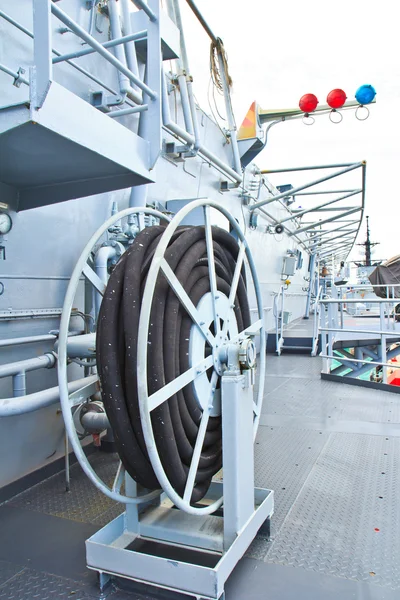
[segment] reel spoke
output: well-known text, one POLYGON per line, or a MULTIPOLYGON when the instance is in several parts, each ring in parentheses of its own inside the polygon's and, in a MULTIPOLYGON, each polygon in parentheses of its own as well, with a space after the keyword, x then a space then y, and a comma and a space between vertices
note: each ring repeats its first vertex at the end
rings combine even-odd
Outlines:
POLYGON ((263 321, 260 319, 252 324, 244 330, 238 333, 238 335, 229 340, 233 343, 239 342, 249 336, 253 336, 255 335, 262 329, 263 325, 263 321))
POLYGON ((203 412, 191 462, 184 493, 183 500, 190 503, 194 487, 195 479, 199 464, 200 457, 203 446, 208 423, 210 415, 209 409, 211 408, 214 398, 218 375, 214 370, 210 382, 210 390, 208 406, 203 412))
POLYGON ((205 226, 208 266, 211 292, 213 299, 213 314, 215 335, 217 336, 220 331, 220 321, 217 312, 216 299, 217 301, 217 288, 214 253, 212 233, 210 218, 210 207, 205 205, 204 210, 205 220, 206 228, 205 226))
POLYGON ((122 461, 119 461, 118 469, 117 470, 112 487, 112 491, 115 492, 120 493, 121 488, 124 481, 125 475, 125 469, 122 463, 122 461))
POLYGON ((234 304, 234 302, 236 295, 240 276, 241 272, 246 251, 246 247, 244 243, 240 241, 239 246, 239 251, 236 264, 231 286, 229 297, 230 305, 234 304))
POLYGON ((106 284, 102 281, 101 280, 92 268, 86 263, 82 270, 82 272, 84 275, 101 295, 103 296, 106 288, 106 284))
POLYGON ((148 398, 149 407, 149 411, 152 411, 168 399, 205 372, 209 368, 213 365, 213 357, 210 355, 199 363, 186 371, 172 381, 167 384, 148 398))
POLYGON ((165 259, 163 258, 160 265, 163 272, 170 284, 177 297, 187 312, 212 348, 215 344, 215 338, 202 320, 198 311, 169 265, 165 259))
POLYGON ((232 281, 229 296, 229 308, 227 313, 224 318, 222 333, 224 337, 227 333, 229 323, 229 313, 234 307, 234 303, 237 292, 241 272, 246 250, 246 246, 241 240, 239 243, 239 251, 232 281))

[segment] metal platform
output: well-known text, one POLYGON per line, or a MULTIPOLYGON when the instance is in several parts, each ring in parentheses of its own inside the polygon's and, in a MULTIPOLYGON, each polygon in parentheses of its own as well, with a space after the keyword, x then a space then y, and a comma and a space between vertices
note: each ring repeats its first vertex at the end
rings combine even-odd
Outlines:
MULTIPOLYGON (((269 542, 260 533, 228 581, 226 587, 226 600, 258 600, 268 594, 268 600, 326 599, 393 600, 398 598, 400 587, 400 509, 397 496, 400 473, 400 399, 386 392, 351 387, 320 379, 321 359, 307 356, 268 356, 265 400, 255 449, 256 485, 275 490, 275 513, 272 523, 272 536, 269 542)), ((86 569, 84 541, 105 523, 120 513, 120 506, 102 496, 88 484, 78 465, 72 467, 72 491, 65 494, 62 472, 26 491, 0 506, 0 599, 64 598, 87 599, 100 598, 95 574, 86 569)), ((161 594, 141 585, 122 589, 119 582, 102 596, 115 600, 148 600, 189 598, 175 594, 161 594)), ((97 453, 92 456, 93 463, 104 476, 116 459, 115 455, 97 453)))
POLYGON ((153 178, 148 169, 149 143, 108 117, 62 86, 53 81, 41 110, 34 109, 31 102, 0 108, 0 187, 5 200, 20 210, 24 210, 44 205, 150 182, 153 178), (109 139, 116 139, 118 143, 110 144, 109 139))

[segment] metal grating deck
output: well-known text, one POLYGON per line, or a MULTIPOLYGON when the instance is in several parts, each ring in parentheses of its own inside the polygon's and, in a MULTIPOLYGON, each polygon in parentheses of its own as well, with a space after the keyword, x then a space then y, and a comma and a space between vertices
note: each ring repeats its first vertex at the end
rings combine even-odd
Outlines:
MULTIPOLYGON (((330 599, 395 600, 400 592, 400 504, 397 498, 400 487, 400 398, 390 393, 364 388, 356 388, 320 379, 321 359, 306 356, 268 356, 264 406, 255 448, 256 484, 275 489, 276 511, 273 519, 271 540, 258 536, 228 582, 226 600, 259 600, 268 588, 268 600, 330 599)), ((121 512, 120 506, 97 493, 77 466, 71 468, 71 493, 65 494, 63 474, 56 475, 14 498, 0 508, 0 599, 16 600, 58 598, 90 599, 99 597, 94 573, 86 571, 84 561, 84 538, 121 512), (37 540, 41 551, 30 555, 23 539, 29 526, 36 537, 43 530, 43 540, 37 540), (21 521, 21 532, 8 531, 10 517, 16 518, 19 513, 21 521), (53 548, 59 555, 60 565, 47 554, 53 548), (4 547, 4 540, 13 540, 13 552, 4 547)), ((111 588, 106 595, 112 600, 151 600, 161 598, 179 599, 177 595, 157 594, 147 588, 123 590, 111 588)), ((116 456, 98 453, 91 457, 97 471, 109 479, 115 474, 116 456)))

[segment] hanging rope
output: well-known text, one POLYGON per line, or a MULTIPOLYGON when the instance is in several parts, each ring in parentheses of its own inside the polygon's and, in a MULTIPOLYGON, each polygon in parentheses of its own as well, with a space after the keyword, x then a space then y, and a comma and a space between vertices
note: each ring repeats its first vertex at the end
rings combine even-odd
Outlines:
POLYGON ((228 58, 221 38, 217 38, 211 42, 210 51, 210 70, 213 83, 217 90, 222 94, 223 90, 222 75, 220 71, 220 67, 218 57, 220 56, 222 61, 225 79, 229 89, 231 88, 233 83, 228 68, 228 58))

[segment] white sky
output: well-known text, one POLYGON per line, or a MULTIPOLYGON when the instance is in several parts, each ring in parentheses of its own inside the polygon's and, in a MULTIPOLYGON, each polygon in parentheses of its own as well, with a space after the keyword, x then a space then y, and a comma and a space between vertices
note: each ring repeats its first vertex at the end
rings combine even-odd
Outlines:
MULTIPOLYGON (((297 107, 301 95, 313 92, 324 105, 329 91, 338 87, 344 89, 349 99, 354 99, 354 93, 361 84, 371 83, 377 91, 377 103, 371 106, 369 120, 358 122, 353 111, 345 111, 341 125, 332 125, 327 115, 317 117, 313 127, 307 127, 300 120, 275 125, 270 132, 267 147, 255 160, 261 169, 367 161, 366 214, 370 216, 371 238, 382 243, 377 248, 374 258, 387 258, 399 253, 400 201, 399 185, 400 163, 399 143, 400 131, 400 5, 394 0, 356 0, 348 0, 344 3, 290 0, 273 1, 267 0, 197 0, 197 5, 215 34, 223 39, 228 56, 230 73, 234 83, 232 98, 238 128, 254 99, 265 109, 297 107)), ((209 53, 209 39, 185 3, 181 0, 190 65, 194 80, 194 89, 201 106, 209 113, 207 97, 209 53)), ((292 174, 270 176, 274 184, 291 183, 296 186, 297 181, 292 174)), ((307 174, 307 181, 319 178, 321 171, 307 174)), ((358 241, 365 241, 364 223, 358 241)), ((352 258, 358 258, 360 249, 352 252, 352 258)))

